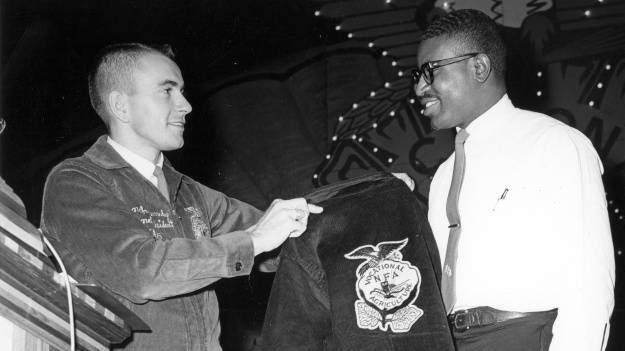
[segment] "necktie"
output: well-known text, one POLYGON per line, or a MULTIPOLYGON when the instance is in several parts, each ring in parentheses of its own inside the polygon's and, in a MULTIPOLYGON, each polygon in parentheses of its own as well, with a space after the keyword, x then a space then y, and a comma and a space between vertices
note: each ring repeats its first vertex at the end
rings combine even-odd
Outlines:
POLYGON ((455 140, 455 152, 454 165, 452 179, 447 201, 446 208, 447 217, 450 224, 450 231, 446 251, 443 273, 441 283, 441 291, 447 314, 451 313, 456 301, 455 282, 456 264, 458 253, 458 243, 461 232, 460 217, 458 207, 459 196, 464 174, 465 164, 465 159, 464 144, 469 134, 462 128, 457 134, 455 140))
POLYGON ((157 187, 160 193, 169 201, 169 197, 167 184, 162 168, 156 165, 153 173, 154 175, 157 179, 157 187))

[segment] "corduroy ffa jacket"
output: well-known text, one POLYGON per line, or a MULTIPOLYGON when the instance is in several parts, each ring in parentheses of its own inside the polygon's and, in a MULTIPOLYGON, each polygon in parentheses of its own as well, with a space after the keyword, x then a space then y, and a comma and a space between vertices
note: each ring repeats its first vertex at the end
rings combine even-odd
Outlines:
POLYGON ((288 240, 282 248, 280 264, 273 284, 259 347, 263 350, 340 350, 344 351, 383 350, 453 350, 453 343, 439 289, 440 263, 438 251, 425 215, 416 199, 403 182, 390 175, 378 174, 321 188, 306 197, 324 208, 323 215, 310 217, 307 231, 298 238, 288 240))
POLYGON ((171 201, 167 201, 157 188, 134 169, 108 144, 104 135, 82 156, 64 161, 53 170, 48 177, 44 193, 41 225, 44 232, 60 253, 70 274, 81 283, 98 283, 113 293, 152 328, 152 333, 136 333, 123 347, 127 350, 181 350, 206 351, 221 350, 219 343, 220 326, 217 298, 210 284, 221 278, 250 274, 253 262, 253 247, 250 237, 244 230, 258 221, 262 213, 253 207, 202 185, 177 171, 165 160, 163 167, 171 201))

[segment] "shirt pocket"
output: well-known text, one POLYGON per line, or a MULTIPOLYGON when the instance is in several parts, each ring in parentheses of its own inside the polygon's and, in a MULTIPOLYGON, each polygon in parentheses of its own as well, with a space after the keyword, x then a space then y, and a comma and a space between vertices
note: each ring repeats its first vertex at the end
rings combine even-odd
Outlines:
POLYGON ((493 201, 492 210, 490 211, 494 213, 498 212, 502 212, 505 208, 508 203, 509 203, 508 198, 509 192, 510 194, 511 186, 509 185, 508 185, 500 187, 497 191, 493 192, 500 195, 496 195, 494 200, 493 201))
POLYGON ((518 202, 521 195, 520 187, 510 184, 497 187, 493 197, 490 199, 491 203, 490 212, 488 218, 490 218, 489 224, 494 232, 500 232, 504 231, 509 232, 519 219, 518 212, 518 202))

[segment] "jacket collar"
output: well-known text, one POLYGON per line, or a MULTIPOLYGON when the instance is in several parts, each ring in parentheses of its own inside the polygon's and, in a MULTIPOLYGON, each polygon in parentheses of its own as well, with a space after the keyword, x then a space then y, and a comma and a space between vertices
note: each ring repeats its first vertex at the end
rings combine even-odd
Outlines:
MULTIPOLYGON (((134 168, 120 156, 107 141, 107 135, 102 135, 97 140, 85 153, 84 156, 97 165, 105 169, 111 170, 116 169, 128 168, 140 175, 134 168)), ((166 157, 163 158, 163 169, 170 191, 175 188, 174 194, 177 194, 183 175, 172 167, 172 166, 166 157)))
POLYGON ((107 169, 115 169, 131 167, 112 147, 111 145, 107 143, 107 135, 102 135, 97 140, 84 154, 89 160, 101 167, 107 169))

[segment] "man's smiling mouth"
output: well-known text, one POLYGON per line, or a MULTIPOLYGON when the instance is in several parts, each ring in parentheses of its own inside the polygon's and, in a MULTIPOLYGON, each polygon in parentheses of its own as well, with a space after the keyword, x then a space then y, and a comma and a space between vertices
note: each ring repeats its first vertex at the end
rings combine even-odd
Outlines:
POLYGON ((185 124, 185 122, 169 122, 168 124, 175 127, 184 128, 185 124))
POLYGON ((434 101, 429 101, 425 103, 424 108, 426 108, 426 109, 431 106, 440 102, 437 100, 432 100, 434 101))
POLYGON ((425 100, 425 99, 420 101, 423 108, 422 113, 422 114, 426 115, 428 114, 428 110, 431 110, 432 107, 438 105, 440 102, 440 100, 436 99, 429 99, 425 100))

